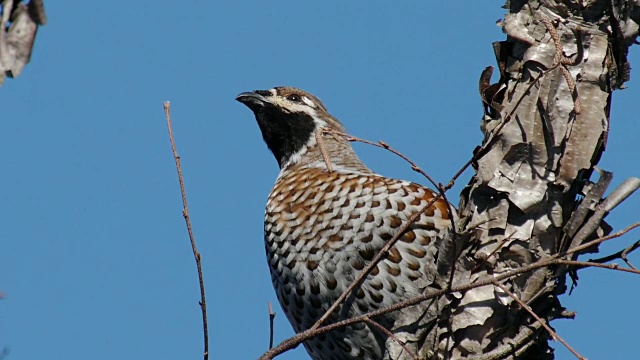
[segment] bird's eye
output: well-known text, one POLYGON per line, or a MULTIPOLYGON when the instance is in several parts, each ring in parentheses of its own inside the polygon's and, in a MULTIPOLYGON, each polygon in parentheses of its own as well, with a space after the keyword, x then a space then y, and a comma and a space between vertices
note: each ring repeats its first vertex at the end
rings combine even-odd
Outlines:
POLYGON ((294 102, 299 102, 301 101, 301 97, 299 95, 295 94, 291 94, 287 96, 287 100, 294 102))

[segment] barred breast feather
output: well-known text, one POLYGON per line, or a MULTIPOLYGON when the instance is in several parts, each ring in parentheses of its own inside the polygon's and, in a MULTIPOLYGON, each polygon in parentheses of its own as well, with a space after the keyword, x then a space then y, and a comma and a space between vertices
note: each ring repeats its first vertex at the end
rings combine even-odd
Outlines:
MULTIPOLYGON (((341 170, 330 172, 323 168, 304 168, 282 172, 268 199, 265 220, 265 238, 267 257, 276 293, 286 315, 297 332, 311 327, 359 274, 375 255, 400 229, 410 218, 437 195, 432 191, 414 183, 387 178, 373 174, 341 170)), ((440 230, 450 225, 448 205, 440 198, 403 234, 384 259, 379 263, 334 316, 327 321, 333 322, 388 306, 421 293, 425 267, 433 267, 433 251, 429 246, 440 230)), ((305 345, 314 359, 377 359, 382 357, 385 336, 377 329, 362 323, 309 340, 305 345)), ((394 313, 375 319, 384 326, 391 326, 394 313)))

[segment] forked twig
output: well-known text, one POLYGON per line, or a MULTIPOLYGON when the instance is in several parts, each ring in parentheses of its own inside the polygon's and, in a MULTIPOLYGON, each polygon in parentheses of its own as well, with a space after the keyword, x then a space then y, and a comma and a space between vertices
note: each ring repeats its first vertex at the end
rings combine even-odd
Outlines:
POLYGON ((380 330, 382 332, 387 336, 393 340, 399 345, 403 348, 412 359, 417 360, 418 358, 410 349, 406 347, 406 345, 391 332, 387 329, 375 321, 367 317, 364 321, 369 324, 380 330))
POLYGON ((627 255, 639 248, 640 248, 640 239, 628 247, 622 250, 610 255, 601 258, 595 259, 590 259, 589 262, 598 263, 605 263, 617 259, 622 259, 632 269, 637 270, 631 263, 627 258, 627 255))
POLYGON ((473 273, 482 266, 500 250, 507 242, 516 232, 514 231, 512 234, 506 237, 502 240, 500 242, 496 248, 488 254, 484 258, 480 259, 476 265, 470 272, 473 273))
POLYGON ((170 102, 166 101, 164 104, 164 108, 168 129, 169 137, 178 175, 183 205, 182 215, 185 220, 188 233, 197 268, 201 299, 199 303, 202 314, 204 345, 204 353, 203 351, 204 360, 207 360, 209 352, 208 347, 208 329, 206 303, 205 289, 201 261, 201 256, 197 248, 190 220, 188 209, 185 187, 182 172, 180 158, 177 151, 173 134, 170 113, 170 102))
POLYGON ((593 240, 575 247, 571 249, 560 254, 555 255, 551 258, 561 258, 574 253, 588 248, 594 246, 611 239, 619 237, 636 228, 640 226, 640 222, 637 222, 621 230, 611 234, 593 240))
POLYGON ((617 263, 611 264, 604 264, 596 262, 584 261, 566 260, 562 259, 558 259, 554 262, 559 265, 566 265, 573 266, 579 269, 590 267, 594 267, 612 270, 636 274, 640 275, 640 270, 633 268, 628 268, 620 267, 617 263))
POLYGON ((570 346, 567 342, 548 326, 547 322, 538 316, 531 308, 531 307, 523 302, 503 285, 495 280, 493 284, 498 287, 515 301, 533 317, 539 322, 550 335, 553 339, 559 341, 571 352, 579 359, 586 360, 586 359, 570 346))

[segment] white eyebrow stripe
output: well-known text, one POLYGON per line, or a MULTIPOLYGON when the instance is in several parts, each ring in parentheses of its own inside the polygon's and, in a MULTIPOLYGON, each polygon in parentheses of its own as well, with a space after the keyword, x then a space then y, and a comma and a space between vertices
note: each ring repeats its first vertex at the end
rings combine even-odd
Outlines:
POLYGON ((305 96, 302 96, 302 101, 309 106, 313 108, 316 108, 316 105, 312 100, 305 96))

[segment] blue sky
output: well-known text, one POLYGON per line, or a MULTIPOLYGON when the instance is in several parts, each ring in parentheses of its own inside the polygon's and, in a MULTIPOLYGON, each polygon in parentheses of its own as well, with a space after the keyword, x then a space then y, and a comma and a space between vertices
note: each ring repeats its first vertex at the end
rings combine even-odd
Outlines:
MULTIPOLYGON (((209 307, 211 350, 213 359, 253 359, 268 346, 268 301, 276 304, 276 342, 293 334, 275 300, 264 256, 262 220, 267 195, 277 175, 277 164, 263 143, 251 112, 233 99, 239 92, 285 85, 301 87, 318 95, 354 135, 373 140, 384 140, 408 155, 439 181, 446 182, 469 157, 481 138, 479 127, 481 108, 476 88, 483 67, 495 64, 491 43, 505 38, 494 22, 503 16, 502 2, 345 2, 244 1, 237 2, 185 1, 133 1, 124 6, 112 2, 45 1, 49 24, 39 30, 32 61, 18 79, 8 79, 1 89, 3 169, 0 199, 0 289, 7 297, 0 302, 0 346, 10 347, 9 360, 54 359, 199 359, 202 351, 198 288, 194 264, 181 213, 181 201, 162 108, 163 100, 171 101, 175 135, 182 160, 194 229, 203 260, 209 307)), ((573 295, 563 297, 564 305, 579 314, 575 321, 556 321, 553 325, 579 352, 592 359, 633 357, 636 353, 639 283, 632 275, 602 270, 585 270, 573 295)), ((640 83, 633 79, 626 90, 614 94, 609 144, 600 166, 615 173, 614 185, 640 173, 637 108, 640 83)), ((426 183, 400 160, 380 150, 357 144, 355 149, 374 170, 385 175, 426 183)), ((640 195, 622 204, 608 219, 617 230, 639 220, 640 195)), ((639 238, 637 233, 603 246, 605 253, 616 251, 639 238)), ((283 359, 309 359, 301 347, 279 358, 283 359)), ((466 172, 452 191, 457 195, 471 175, 466 172)), ((571 355, 558 344, 557 359, 570 359, 571 355)), ((640 63, 638 48, 631 51, 631 65, 640 63)), ((630 258, 640 265, 638 254, 630 258)))

